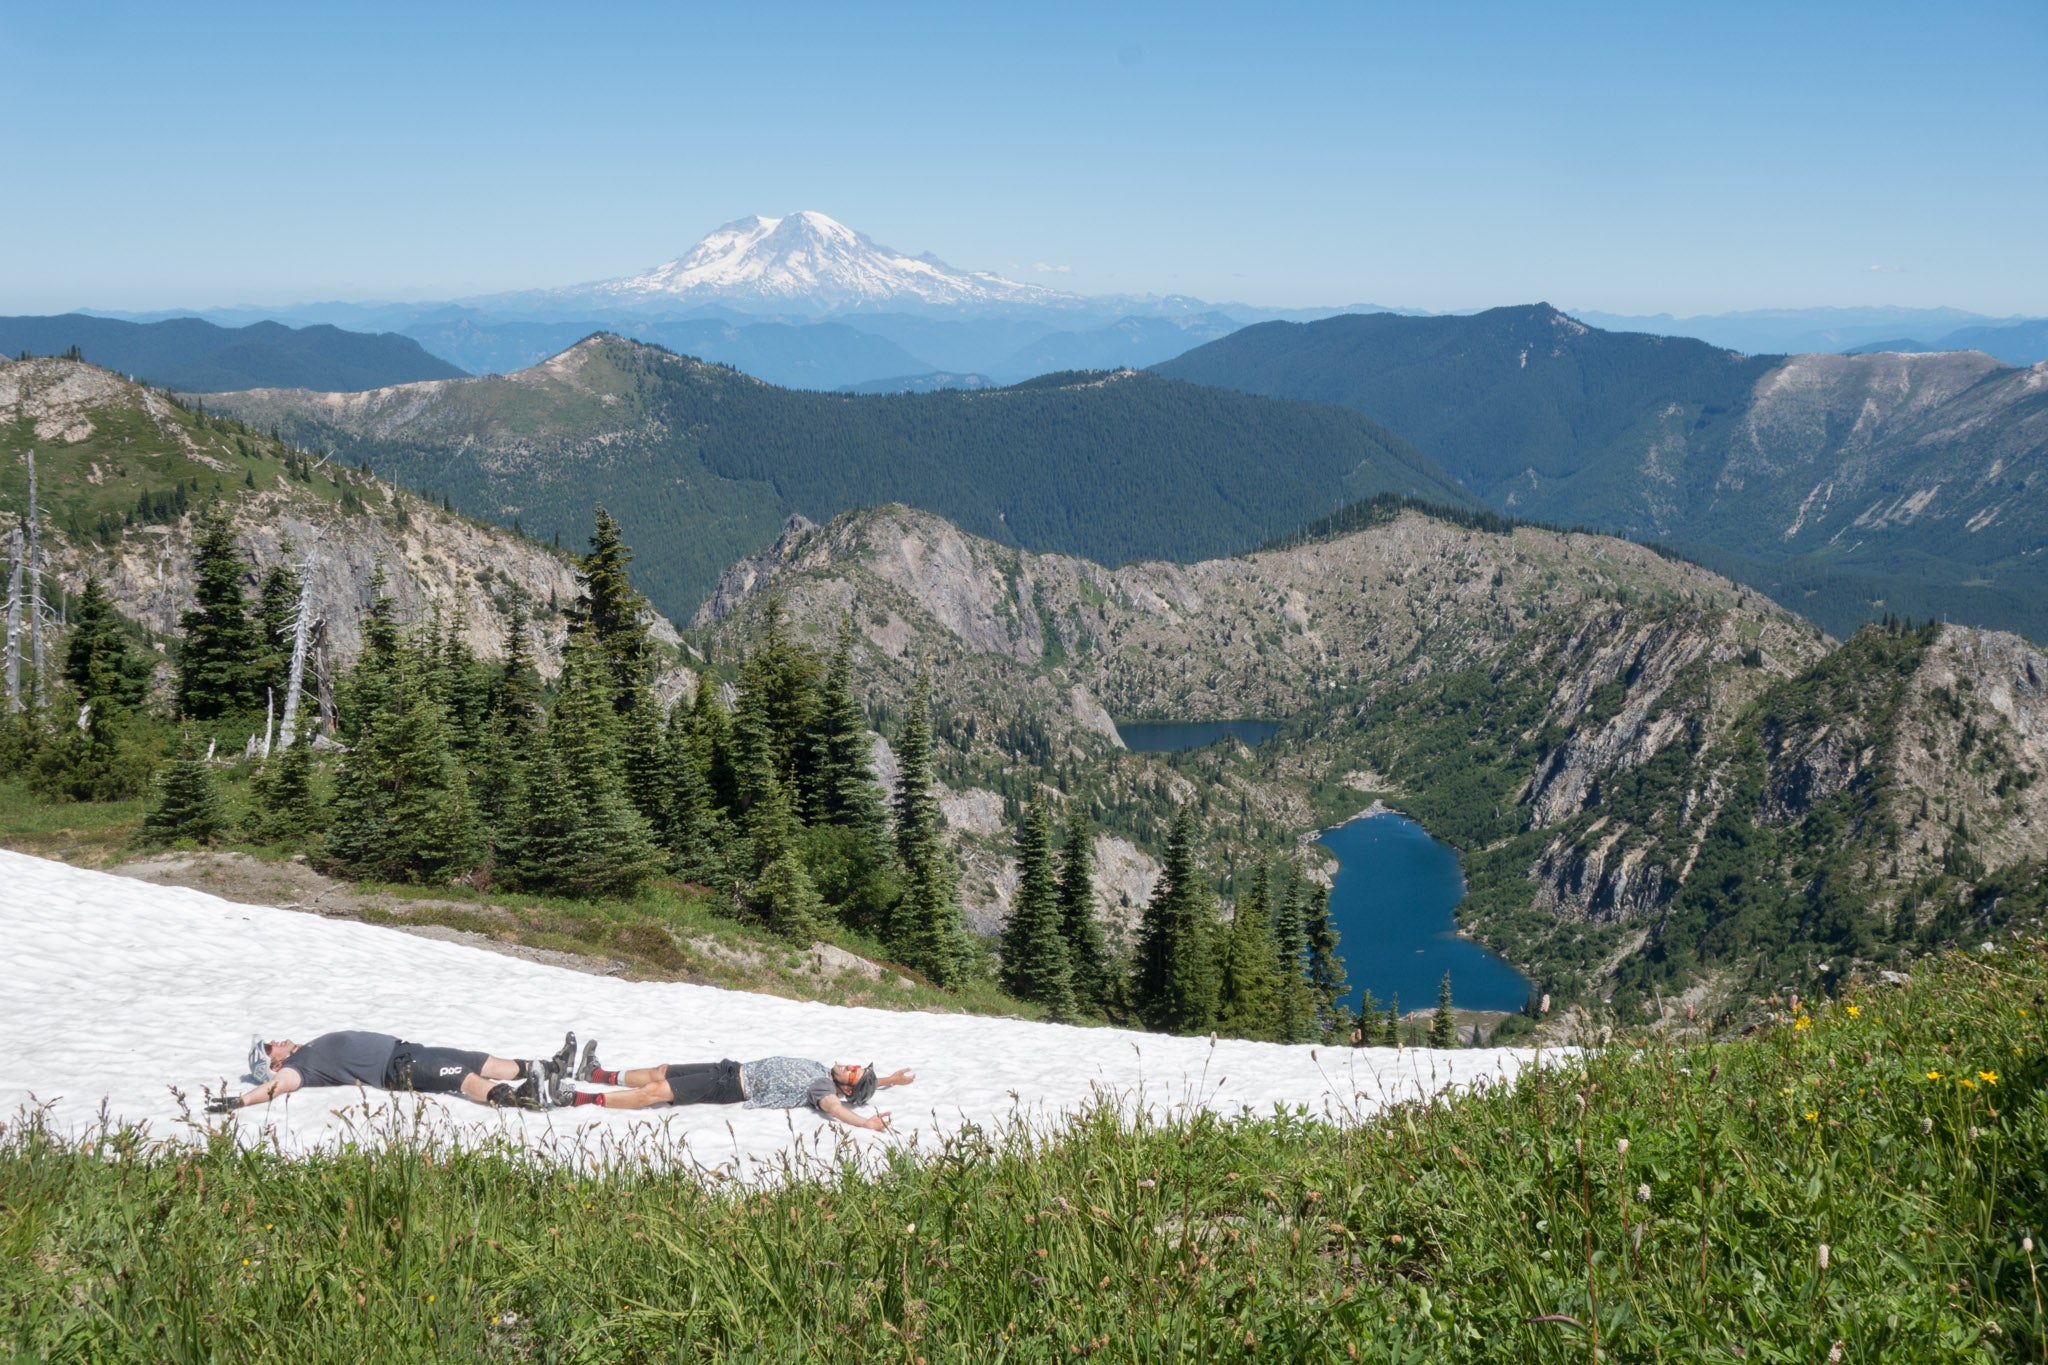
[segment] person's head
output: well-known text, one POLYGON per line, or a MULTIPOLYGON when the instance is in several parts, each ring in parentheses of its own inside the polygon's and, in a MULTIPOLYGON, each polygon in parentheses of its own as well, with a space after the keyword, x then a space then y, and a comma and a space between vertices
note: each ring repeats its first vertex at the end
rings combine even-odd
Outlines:
POLYGON ((274 1077, 276 1068, 281 1066, 300 1046, 291 1040, 263 1040, 259 1038, 252 1041, 248 1057, 249 1072, 259 1084, 268 1082, 274 1077))
POLYGON ((858 1106, 867 1103, 872 1097, 877 1087, 877 1080, 874 1064, 842 1064, 832 1067, 832 1077, 841 1097, 849 1104, 858 1106))

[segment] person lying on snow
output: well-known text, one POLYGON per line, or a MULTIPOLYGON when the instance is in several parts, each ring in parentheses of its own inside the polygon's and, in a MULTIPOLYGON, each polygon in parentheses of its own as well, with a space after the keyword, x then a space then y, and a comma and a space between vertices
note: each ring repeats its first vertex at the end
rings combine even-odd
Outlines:
POLYGON ((572 1076, 563 1078, 555 1088, 556 1105, 596 1105, 620 1109, 641 1109, 657 1105, 742 1104, 746 1107, 810 1108, 849 1126, 881 1131, 887 1128, 890 1114, 884 1110, 864 1118, 852 1110, 869 1102, 877 1088, 907 1085, 916 1078, 908 1069, 878 1077, 872 1065, 833 1065, 794 1057, 774 1057, 743 1063, 736 1061, 668 1064, 620 1070, 604 1069, 597 1061, 595 1040, 588 1042, 572 1076), (606 1093, 577 1091, 575 1081, 630 1088, 606 1093))
POLYGON ((289 1040, 253 1040, 248 1056, 249 1072, 258 1085, 240 1096, 224 1094, 207 1099, 207 1113, 225 1113, 260 1104, 305 1087, 359 1084, 374 1088, 430 1094, 459 1094, 490 1107, 549 1108, 557 1085, 567 1073, 576 1055, 576 1040, 572 1032, 556 1056, 534 1060, 502 1058, 479 1051, 421 1045, 386 1034, 361 1031, 340 1031, 324 1034, 303 1045, 289 1040))

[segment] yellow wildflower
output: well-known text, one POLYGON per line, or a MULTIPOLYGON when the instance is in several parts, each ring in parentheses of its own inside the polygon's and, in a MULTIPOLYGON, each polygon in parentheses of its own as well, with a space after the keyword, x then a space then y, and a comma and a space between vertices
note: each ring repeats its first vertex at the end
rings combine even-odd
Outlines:
POLYGON ((1958 1078, 1958 1084, 1973 1091, 1977 1088, 1977 1083, 1967 1078, 1958 1078))
POLYGON ((1988 1084, 1997 1084, 1999 1077, 1995 1071, 1980 1071, 1977 1074, 1979 1079, 1988 1084))
POLYGON ((1818 1124, 1820 1116, 1818 1111, 1808 1111, 1804 1114, 1807 1121, 1818 1124))
POLYGON ((1802 1013, 1795 1021, 1795 1030, 1804 1030, 1811 1027, 1811 1019, 1802 1013))
POLYGON ((1846 1007, 1846 1013, 1851 1017, 1860 1017, 1860 1009, 1853 1004, 1846 1007))
POLYGON ((1938 1081, 1944 1078, 1942 1073, 1937 1070, 1930 1070, 1925 1073, 1925 1078, 1931 1081, 1938 1081))

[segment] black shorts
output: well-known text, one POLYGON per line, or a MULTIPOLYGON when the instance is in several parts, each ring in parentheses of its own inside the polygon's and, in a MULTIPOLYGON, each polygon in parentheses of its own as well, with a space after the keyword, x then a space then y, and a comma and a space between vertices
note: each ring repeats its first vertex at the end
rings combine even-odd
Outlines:
POLYGON ((665 1068, 665 1078, 672 1091, 671 1103, 677 1105, 741 1103, 745 1098, 740 1077, 740 1062, 728 1059, 720 1062, 671 1064, 665 1068))
POLYGON ((442 1047, 435 1047, 400 1041, 394 1050, 386 1071, 385 1088, 394 1091, 412 1091, 422 1093, 452 1093, 458 1091, 466 1075, 480 1073, 489 1056, 484 1052, 442 1047))

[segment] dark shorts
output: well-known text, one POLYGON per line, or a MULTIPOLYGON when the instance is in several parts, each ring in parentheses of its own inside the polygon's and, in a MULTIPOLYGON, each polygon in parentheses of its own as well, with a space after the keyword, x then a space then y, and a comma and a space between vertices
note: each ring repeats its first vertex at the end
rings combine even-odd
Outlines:
POLYGON ((677 1105, 741 1103, 745 1099, 740 1078, 741 1063, 728 1059, 720 1062, 671 1064, 665 1068, 665 1078, 672 1091, 671 1103, 677 1105))
POLYGON ((452 1093, 458 1091, 466 1075, 480 1072, 489 1056, 485 1052, 421 1045, 401 1040, 394 1050, 386 1071, 385 1088, 394 1091, 412 1091, 422 1093, 452 1093))

